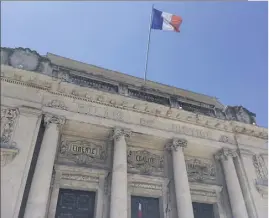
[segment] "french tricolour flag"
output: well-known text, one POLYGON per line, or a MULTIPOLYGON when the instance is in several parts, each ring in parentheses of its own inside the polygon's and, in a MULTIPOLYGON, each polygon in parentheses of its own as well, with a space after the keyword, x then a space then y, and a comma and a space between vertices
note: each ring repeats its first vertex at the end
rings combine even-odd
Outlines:
POLYGON ((153 8, 153 14, 151 27, 152 29, 156 29, 163 30, 180 32, 180 26, 182 22, 182 18, 179 16, 157 10, 153 8))
POLYGON ((139 201, 138 210, 138 218, 142 218, 142 206, 140 202, 139 201))

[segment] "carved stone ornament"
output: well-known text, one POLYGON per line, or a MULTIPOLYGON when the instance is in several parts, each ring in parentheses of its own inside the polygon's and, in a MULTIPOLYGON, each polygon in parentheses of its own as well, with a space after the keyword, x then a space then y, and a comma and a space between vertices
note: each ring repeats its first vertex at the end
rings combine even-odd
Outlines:
MULTIPOLYGON (((176 120, 194 124, 201 126, 205 126, 231 132, 232 131, 264 139, 268 139, 268 133, 266 129, 261 127, 256 126, 255 118, 255 114, 240 106, 233 107, 229 106, 224 110, 208 103, 204 102, 198 102, 193 99, 185 98, 182 96, 171 94, 155 89, 146 88, 140 89, 129 84, 124 84, 119 85, 109 78, 102 78, 97 76, 90 72, 85 72, 77 70, 71 70, 58 65, 52 65, 50 59, 40 55, 36 52, 27 48, 1 48, 1 64, 32 71, 38 74, 28 79, 28 74, 21 71, 17 73, 5 71, 5 65, 1 73, 1 80, 10 83, 14 83, 14 79, 18 85, 34 87, 40 89, 50 89, 53 83, 49 77, 49 82, 39 78, 38 73, 44 74, 53 77, 57 77, 61 80, 75 85, 79 96, 72 96, 69 89, 63 87, 59 83, 59 91, 54 95, 64 96, 69 98, 78 99, 89 102, 96 102, 95 98, 97 94, 89 90, 89 94, 87 98, 83 98, 81 94, 85 95, 85 90, 83 87, 105 91, 115 94, 115 93, 122 94, 130 98, 135 98, 139 100, 128 104, 123 104, 123 102, 128 102, 128 99, 117 101, 112 101, 115 97, 115 95, 97 101, 98 104, 107 105, 118 109, 124 107, 133 111, 141 112, 143 107, 150 115, 159 116, 168 119, 176 120), (233 119, 237 126, 243 125, 242 132, 233 129, 233 119), (158 103, 160 107, 156 107, 156 104, 151 104, 150 102, 158 103), (199 119, 196 119, 195 114, 199 114, 199 119), (173 109, 167 113, 168 107, 173 109), (120 86, 124 86, 123 90, 120 86)), ((121 111, 118 116, 123 120, 122 116, 123 112, 121 111)), ((198 135, 201 130, 197 130, 194 134, 198 135)), ((116 117, 116 114, 112 116, 116 117)))
POLYGON ((263 198, 267 199, 268 197, 268 185, 262 185, 258 183, 256 183, 256 187, 257 191, 261 194, 263 198))
POLYGON ((166 149, 169 150, 177 151, 179 147, 184 148, 188 147, 187 146, 187 140, 183 139, 174 138, 171 143, 170 143, 166 145, 166 149))
POLYGON ((94 163, 104 163, 107 157, 107 152, 104 148, 103 146, 95 144, 94 143, 83 140, 72 141, 66 140, 61 141, 59 157, 66 158, 69 160, 78 164, 83 164, 88 165, 94 163))
POLYGON ((235 120, 244 123, 251 124, 256 123, 255 117, 257 116, 253 113, 249 111, 245 108, 241 106, 237 106, 231 107, 233 106, 227 106, 225 110, 226 115, 229 120, 235 120))
POLYGON ((31 71, 35 71, 37 68, 39 63, 39 59, 38 54, 33 52, 29 49, 23 49, 19 48, 19 49, 14 50, 10 57, 10 64, 15 68, 19 68, 31 71))
POLYGON ((264 197, 267 197, 268 193, 268 169, 262 156, 260 155, 253 155, 253 165, 254 165, 257 176, 257 178, 255 182, 256 188, 259 193, 264 197))
POLYGON ((162 190, 162 185, 158 184, 147 183, 137 182, 133 182, 129 185, 132 187, 137 188, 147 189, 156 190, 162 190))
POLYGON ((2 64, 9 65, 15 68, 17 68, 25 70, 39 72, 43 74, 50 75, 52 75, 52 70, 51 63, 49 59, 40 55, 35 51, 32 50, 28 48, 23 48, 18 48, 13 49, 7 48, 1 48, 1 60, 3 60, 2 64))
POLYGON ((227 136, 223 135, 221 135, 219 139, 219 143, 220 142, 231 144, 235 144, 235 143, 232 139, 227 136))
POLYGON ((131 150, 128 150, 127 163, 128 161, 128 168, 132 170, 132 169, 136 169, 137 170, 142 174, 150 174, 153 172, 162 172, 164 167, 164 161, 163 157, 149 152, 150 151, 142 150, 135 151, 131 150))
POLYGON ((14 132, 15 123, 19 113, 18 109, 14 108, 1 108, 1 147, 10 147, 12 143, 10 141, 12 136, 13 130, 14 132))
POLYGON ((58 109, 67 110, 67 108, 64 103, 63 101, 57 100, 53 100, 49 102, 45 105, 48 107, 57 108, 58 109))
POLYGON ((45 125, 48 126, 48 125, 54 123, 55 125, 56 123, 58 127, 60 127, 64 125, 65 123, 65 118, 63 116, 59 116, 51 114, 45 114, 44 121, 45 125))
POLYGON ((126 129, 116 127, 113 131, 113 137, 117 142, 120 138, 120 137, 124 136, 126 138, 130 138, 131 134, 131 131, 126 129))
POLYGON ((6 165, 12 161, 16 156, 19 152, 20 151, 16 148, 5 148, 1 147, 0 149, 1 153, 1 167, 5 166, 6 165))
POLYGON ((62 173, 61 178, 62 179, 71 180, 82 181, 89 182, 93 182, 98 183, 99 181, 99 177, 95 176, 83 175, 78 174, 62 173))
POLYGON ((215 183, 216 177, 216 169, 210 160, 203 160, 194 158, 186 157, 186 165, 188 176, 188 180, 191 181, 199 182, 204 181, 214 181, 215 183))
POLYGON ((234 150, 226 148, 223 148, 220 150, 214 155, 216 160, 228 160, 228 157, 232 157, 233 158, 237 156, 237 152, 234 150))

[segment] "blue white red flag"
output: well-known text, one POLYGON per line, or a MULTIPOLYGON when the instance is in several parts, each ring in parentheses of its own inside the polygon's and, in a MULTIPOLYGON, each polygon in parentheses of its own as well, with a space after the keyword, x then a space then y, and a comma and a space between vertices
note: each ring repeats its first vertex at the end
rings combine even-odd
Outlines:
POLYGON ((142 206, 140 202, 139 201, 138 210, 138 218, 142 218, 142 206))
POLYGON ((153 8, 153 14, 151 28, 154 29, 163 30, 180 32, 180 26, 182 22, 182 18, 179 16, 164 12, 157 10, 153 8))

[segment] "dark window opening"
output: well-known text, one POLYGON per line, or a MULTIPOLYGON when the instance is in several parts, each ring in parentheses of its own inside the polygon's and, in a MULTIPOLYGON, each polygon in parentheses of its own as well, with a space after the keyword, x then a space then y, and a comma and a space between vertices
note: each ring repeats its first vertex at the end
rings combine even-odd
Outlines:
POLYGON ((136 196, 132 196, 131 199, 131 218, 138 218, 139 213, 143 214, 142 215, 142 218, 160 218, 159 203, 159 199, 157 198, 144 197, 136 196))
POLYGON ((200 203, 194 202, 191 204, 193 205, 194 217, 195 218, 214 218, 213 204, 200 203))
POLYGON ((95 200, 95 192, 77 190, 67 189, 60 189, 58 199, 56 213, 55 218, 94 218, 95 200))

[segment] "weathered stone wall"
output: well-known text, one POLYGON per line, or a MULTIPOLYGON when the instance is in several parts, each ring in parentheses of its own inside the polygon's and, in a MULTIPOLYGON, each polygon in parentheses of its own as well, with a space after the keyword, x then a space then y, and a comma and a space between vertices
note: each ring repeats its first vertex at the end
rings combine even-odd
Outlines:
POLYGON ((234 164, 240 187, 238 191, 242 190, 247 212, 249 217, 262 218, 267 217, 267 190, 268 170, 267 129, 234 121, 221 120, 155 104, 125 97, 63 82, 52 77, 6 66, 1 68, 1 173, 1 217, 17 217, 19 211, 35 143, 41 120, 41 114, 53 114, 58 117, 64 117, 66 121, 59 131, 59 138, 53 171, 45 173, 53 175, 49 179, 51 186, 49 190, 49 198, 45 207, 47 217, 54 217, 59 189, 64 187, 77 189, 97 191, 96 217, 109 218, 111 198, 111 192, 113 157, 114 144, 112 134, 114 128, 119 126, 124 129, 129 129, 133 133, 126 139, 127 151, 128 211, 130 216, 130 198, 131 194, 159 197, 161 204, 160 209, 162 217, 169 218, 176 218, 178 215, 174 177, 173 155, 167 146, 173 138, 182 138, 187 141, 188 146, 183 148, 192 201, 214 204, 215 215, 219 218, 232 218, 234 212, 230 203, 231 194, 226 183, 227 171, 223 170, 225 161, 229 154, 223 154, 221 159, 214 159, 215 154, 223 148, 233 151, 238 154, 232 157, 230 164, 234 164))

